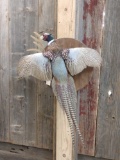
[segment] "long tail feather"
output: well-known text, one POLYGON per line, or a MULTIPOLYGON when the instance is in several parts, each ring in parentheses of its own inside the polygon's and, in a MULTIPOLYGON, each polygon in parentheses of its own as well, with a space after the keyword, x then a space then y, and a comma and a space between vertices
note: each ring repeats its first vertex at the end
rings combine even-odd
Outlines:
POLYGON ((77 96, 75 87, 73 78, 70 76, 69 75, 68 90, 68 94, 66 95, 68 95, 67 99, 68 101, 69 109, 72 119, 73 123, 75 128, 78 133, 78 134, 80 137, 82 144, 85 146, 83 138, 80 130, 79 127, 77 120, 76 112, 77 102, 77 96))
POLYGON ((63 86, 56 84, 55 80, 53 78, 52 83, 52 85, 53 91, 56 96, 58 100, 58 101, 65 112, 67 117, 70 128, 72 140, 73 146, 74 148, 75 141, 74 128, 72 118, 70 114, 70 112, 67 104, 65 86, 63 86))
POLYGON ((52 80, 52 85, 53 91, 58 100, 60 104, 63 108, 66 114, 69 124, 71 132, 72 139, 73 145, 73 147, 75 143, 75 139, 74 126, 76 130, 77 131, 79 136, 80 136, 81 141, 83 144, 84 146, 84 141, 81 134, 80 130, 78 126, 76 114, 76 106, 77 102, 75 86, 74 85, 74 81, 70 75, 68 78, 68 81, 65 83, 56 83, 55 79, 52 80))

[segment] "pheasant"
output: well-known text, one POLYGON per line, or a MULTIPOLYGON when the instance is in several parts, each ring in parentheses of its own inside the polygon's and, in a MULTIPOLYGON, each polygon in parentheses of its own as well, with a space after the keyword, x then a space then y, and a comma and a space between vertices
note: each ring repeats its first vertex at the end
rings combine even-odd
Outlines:
POLYGON ((43 40, 48 42, 48 45, 54 41, 54 40, 53 36, 49 33, 45 33, 39 38, 43 39, 43 40))
POLYGON ((48 81, 48 80, 52 81, 52 86, 53 92, 61 106, 65 112, 68 120, 71 132, 72 139, 73 145, 74 147, 75 142, 75 138, 74 129, 78 132, 78 136, 79 135, 84 146, 85 146, 84 141, 81 134, 77 121, 76 115, 77 95, 75 86, 73 78, 73 76, 78 74, 88 67, 100 67, 101 63, 101 57, 97 51, 93 49, 89 48, 75 48, 63 49, 54 41, 50 41, 54 38, 49 34, 43 34, 42 39, 48 42, 49 42, 49 44, 42 53, 37 53, 30 55, 29 55, 22 57, 19 63, 18 68, 18 73, 20 77, 25 77, 32 76, 42 81, 48 81))

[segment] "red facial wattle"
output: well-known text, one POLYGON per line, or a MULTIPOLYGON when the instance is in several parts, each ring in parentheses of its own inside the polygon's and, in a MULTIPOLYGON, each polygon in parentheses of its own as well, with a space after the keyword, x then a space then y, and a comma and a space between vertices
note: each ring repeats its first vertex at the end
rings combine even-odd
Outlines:
POLYGON ((48 35, 43 35, 43 40, 46 41, 47 41, 48 35))

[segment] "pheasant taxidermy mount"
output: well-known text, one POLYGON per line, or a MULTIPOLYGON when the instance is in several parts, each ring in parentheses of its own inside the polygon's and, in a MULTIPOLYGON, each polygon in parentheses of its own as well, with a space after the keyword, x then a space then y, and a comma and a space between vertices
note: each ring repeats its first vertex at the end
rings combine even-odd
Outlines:
POLYGON ((48 33, 44 33, 40 38, 43 40, 48 42, 48 45, 54 41, 54 39, 52 35, 53 34, 48 33))
MULTIPOLYGON (((41 48, 42 53, 37 53, 29 55, 22 57, 19 63, 18 68, 18 73, 20 77, 25 77, 32 76, 42 81, 48 81, 48 80, 52 81, 52 86, 53 92, 61 106, 65 112, 68 120, 71 132, 72 139, 73 145, 74 147, 75 139, 74 128, 78 133, 80 137, 83 144, 84 146, 84 141, 81 134, 78 123, 77 122, 76 114, 77 96, 76 89, 74 81, 73 76, 78 74, 85 70, 88 67, 100 67, 101 63, 101 57, 97 51, 93 49, 89 48, 79 47, 75 48, 71 48, 63 49, 59 43, 58 44, 59 41, 53 39, 52 35, 48 33, 44 33, 40 38, 40 35, 36 32, 33 33, 37 36, 37 38, 33 36, 31 37, 35 40, 35 44, 39 47, 38 52, 41 48), (48 45, 44 48, 41 38, 45 41, 47 41, 48 45)), ((33 50, 35 49, 31 49, 29 50, 33 50)))

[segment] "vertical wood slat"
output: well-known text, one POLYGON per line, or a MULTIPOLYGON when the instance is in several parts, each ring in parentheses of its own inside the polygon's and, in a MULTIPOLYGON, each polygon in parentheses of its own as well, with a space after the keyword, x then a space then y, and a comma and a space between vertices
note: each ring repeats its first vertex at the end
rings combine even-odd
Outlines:
MULTIPOLYGON (((40 115, 40 109, 44 116, 47 114, 52 117, 53 115, 53 109, 52 109, 54 105, 53 101, 53 95, 52 91, 48 87, 49 93, 46 88, 46 85, 32 78, 22 80, 18 80, 16 72, 17 64, 21 56, 28 54, 25 49, 32 48, 33 45, 30 36, 34 31, 41 31, 42 27, 45 32, 44 27, 46 25, 45 21, 48 22, 49 17, 52 17, 50 25, 54 20, 54 8, 52 14, 44 12, 47 8, 47 12, 55 5, 51 1, 51 6, 43 1, 38 1, 30 0, 28 1, 24 0, 18 1, 14 0, 10 5, 11 11, 11 51, 12 55, 11 62, 12 60, 11 66, 12 68, 11 86, 11 107, 10 112, 11 120, 10 118, 11 130, 11 137, 10 141, 13 143, 41 147, 49 149, 52 149, 52 139, 53 120, 40 115), (39 94, 48 94, 48 100, 40 98, 39 94), (42 8, 43 13, 39 11, 39 7, 43 7, 42 8), (42 93, 41 93, 40 86, 43 85, 42 89, 42 93), (44 23, 45 25, 41 27, 41 23, 44 23), (45 19, 45 13, 48 15, 45 19)), ((54 31, 54 22, 53 25, 53 33, 54 31)), ((48 23, 47 25, 48 29, 49 29, 48 23)))
POLYGON ((28 54, 25 50, 33 46, 32 44, 32 40, 30 37, 30 33, 31 35, 33 31, 38 30, 38 1, 28 0, 30 1, 24 0, 19 0, 21 1, 13 0, 14 1, 9 1, 10 11, 10 17, 11 23, 10 23, 11 53, 11 60, 10 58, 11 66, 10 88, 10 142, 17 144, 28 145, 36 146, 36 87, 35 80, 31 79, 23 80, 18 80, 17 69, 18 62, 20 58, 24 55, 28 54))
POLYGON ((51 87, 46 85, 45 82, 39 82, 37 85, 37 146, 41 148, 48 149, 52 149, 53 147, 53 117, 54 101, 54 96, 51 87))
POLYGON ((6 1, 1 1, 0 8, 0 141, 9 141, 9 73, 10 75, 9 66, 9 23, 8 6, 8 0, 4 0, 6 1))
MULTIPOLYGON (((78 95, 80 96, 80 128, 82 132, 82 135, 84 135, 84 138, 86 146, 86 151, 84 151, 83 147, 80 142, 79 145, 79 153, 90 155, 92 155, 93 157, 95 150, 95 144, 96 126, 97 108, 98 94, 98 90, 99 72, 95 70, 94 69, 94 74, 88 85, 80 91, 79 91, 78 95)), ((81 18, 79 21, 77 17, 76 19, 76 23, 79 27, 82 30, 78 30, 78 28, 77 26, 76 35, 77 39, 78 39, 82 40, 85 45, 86 43, 86 46, 93 48, 97 50, 100 52, 101 43, 102 39, 102 17, 104 6, 104 0, 88 0, 90 1, 83 0, 80 4, 80 2, 77 3, 82 5, 79 7, 80 13, 83 14, 83 21, 81 18), (78 32, 82 32, 81 34, 78 32)))
POLYGON ((56 35, 56 6, 57 0, 49 0, 43 1, 45 0, 39 0, 39 32, 45 32, 53 34, 55 37, 56 35))
MULTIPOLYGON (((53 121, 54 103, 54 96, 51 88, 44 83, 39 81, 37 81, 37 111, 36 115, 37 119, 37 146, 41 148, 52 149, 53 149, 53 121)), ((51 33, 55 36, 56 36, 56 26, 55 22, 56 14, 55 7, 56 9, 56 0, 39 0, 39 32, 43 32, 42 31, 46 32, 51 33)))
POLYGON ((57 38, 64 38, 62 37, 74 38, 75 36, 75 0, 69 1, 68 0, 64 1, 60 0, 59 2, 58 0, 57 7, 57 38))
POLYGON ((120 159, 120 43, 120 1, 118 0, 114 1, 114 4, 112 0, 108 0, 106 1, 105 14, 104 36, 103 39, 102 55, 103 61, 101 71, 100 85, 99 104, 98 114, 97 129, 96 154, 97 157, 102 157, 116 160, 120 159))
MULTIPOLYGON (((72 142, 70 130, 68 122, 66 115, 63 111, 61 107, 57 101, 56 116, 56 160, 71 160, 73 159, 72 150, 72 142)), ((70 1, 68 0, 64 1, 60 0, 57 4, 57 38, 64 38, 62 37, 74 38, 75 34, 75 0, 70 1)))

